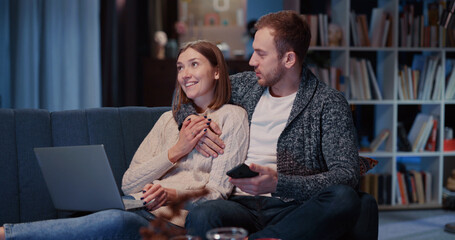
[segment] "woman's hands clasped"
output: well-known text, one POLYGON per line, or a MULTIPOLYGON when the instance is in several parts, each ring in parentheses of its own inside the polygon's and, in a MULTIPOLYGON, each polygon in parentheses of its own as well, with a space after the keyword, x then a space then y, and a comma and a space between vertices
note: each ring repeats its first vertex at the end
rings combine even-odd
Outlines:
POLYGON ((177 143, 168 151, 168 157, 171 162, 175 163, 183 157, 192 151, 201 138, 207 133, 207 129, 210 125, 211 120, 207 118, 203 117, 198 117, 190 116, 182 123, 182 127, 179 134, 179 139, 177 143))

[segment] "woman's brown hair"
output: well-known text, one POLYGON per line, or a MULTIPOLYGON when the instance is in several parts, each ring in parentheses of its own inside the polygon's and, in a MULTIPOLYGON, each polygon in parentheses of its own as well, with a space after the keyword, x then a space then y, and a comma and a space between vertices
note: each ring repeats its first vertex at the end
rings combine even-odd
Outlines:
MULTIPOLYGON (((206 58, 207 58, 210 63, 212 67, 217 68, 219 75, 219 79, 215 81, 215 85, 214 98, 208 107, 211 109, 215 110, 219 108, 223 105, 229 102, 231 95, 231 86, 227 69, 227 65, 223 56, 221 52, 218 47, 214 44, 210 42, 203 40, 200 40, 187 43, 181 48, 177 56, 177 58, 185 51, 190 48, 198 52, 206 58)), ((193 103, 191 99, 188 98, 177 80, 176 83, 176 90, 174 94, 172 109, 174 116, 180 109, 182 104, 193 103)))

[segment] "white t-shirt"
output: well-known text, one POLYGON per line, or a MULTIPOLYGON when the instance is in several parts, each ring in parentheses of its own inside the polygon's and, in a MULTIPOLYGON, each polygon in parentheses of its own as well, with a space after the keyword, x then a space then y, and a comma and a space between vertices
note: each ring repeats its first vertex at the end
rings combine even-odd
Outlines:
MULTIPOLYGON (((288 120, 296 94, 296 92, 290 95, 283 97, 273 97, 267 88, 264 92, 256 107, 252 117, 250 128, 250 141, 247 156, 245 163, 248 165, 252 163, 265 166, 270 167, 276 170, 277 166, 276 156, 277 142, 280 135, 284 129, 288 120)), ((235 195, 248 195, 236 187, 235 195)))

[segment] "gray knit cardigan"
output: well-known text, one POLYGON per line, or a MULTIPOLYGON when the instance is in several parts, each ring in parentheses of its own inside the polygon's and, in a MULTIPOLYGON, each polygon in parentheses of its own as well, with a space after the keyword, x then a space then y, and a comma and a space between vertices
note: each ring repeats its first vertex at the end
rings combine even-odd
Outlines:
MULTIPOLYGON (((278 182, 276 192, 271 195, 278 197, 286 201, 294 200, 301 202, 309 199, 323 189, 330 186, 340 184, 356 187, 360 179, 359 160, 355 129, 349 105, 343 95, 316 78, 306 66, 304 66, 300 85, 294 101, 290 115, 285 128, 279 137, 277 145, 277 160, 278 182)), ((232 85, 232 95, 231 102, 246 109, 250 124, 256 105, 259 101, 265 88, 259 85, 254 72, 244 72, 230 76, 232 85)), ((176 116, 176 120, 180 125, 187 116, 196 112, 191 105, 184 105, 176 116)))

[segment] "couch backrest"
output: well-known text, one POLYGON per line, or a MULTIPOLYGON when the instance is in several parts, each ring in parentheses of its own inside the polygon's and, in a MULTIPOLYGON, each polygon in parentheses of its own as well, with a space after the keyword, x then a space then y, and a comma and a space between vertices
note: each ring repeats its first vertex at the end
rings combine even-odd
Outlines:
POLYGON ((152 108, 140 107, 123 107, 121 108, 99 108, 82 110, 59 111, 50 113, 46 110, 26 109, 0 109, 0 185, 0 225, 6 222, 12 223, 33 221, 67 216, 67 213, 58 212, 54 208, 43 179, 33 151, 33 147, 104 144, 118 186, 120 186, 122 177, 128 166, 137 148, 143 139, 164 111, 168 111, 170 107, 156 107, 152 108))

